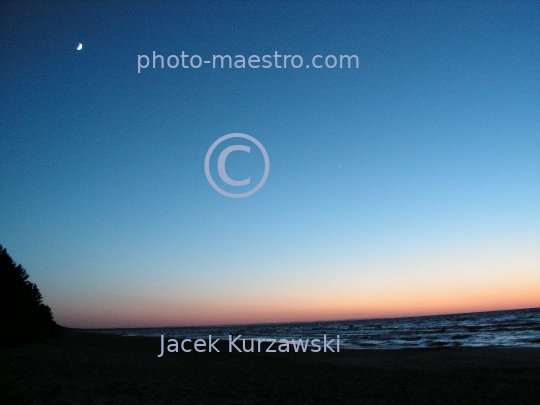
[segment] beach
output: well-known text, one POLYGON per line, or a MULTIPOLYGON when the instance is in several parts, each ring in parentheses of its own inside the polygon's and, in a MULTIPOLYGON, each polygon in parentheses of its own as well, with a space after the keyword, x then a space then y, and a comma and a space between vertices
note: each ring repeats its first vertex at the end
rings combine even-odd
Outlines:
POLYGON ((536 403, 540 397, 540 348, 446 348, 385 350, 342 350, 338 353, 229 353, 227 349, 216 353, 167 353, 159 359, 160 340, 156 338, 128 337, 69 330, 46 342, 0 351, 0 402, 4 404, 293 404, 359 403, 364 404, 415 404, 428 403, 449 404, 462 403, 479 404, 536 403))

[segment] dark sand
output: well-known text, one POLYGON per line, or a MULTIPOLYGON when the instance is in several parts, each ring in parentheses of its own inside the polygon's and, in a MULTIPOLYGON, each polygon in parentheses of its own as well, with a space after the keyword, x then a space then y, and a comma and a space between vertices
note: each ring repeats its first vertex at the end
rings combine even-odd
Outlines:
POLYGON ((390 350, 344 350, 340 353, 241 354, 217 353, 176 353, 159 358, 160 338, 137 338, 68 331, 60 337, 46 342, 0 352, 0 403, 5 404, 291 404, 510 404, 540 404, 540 349, 456 348, 390 350))

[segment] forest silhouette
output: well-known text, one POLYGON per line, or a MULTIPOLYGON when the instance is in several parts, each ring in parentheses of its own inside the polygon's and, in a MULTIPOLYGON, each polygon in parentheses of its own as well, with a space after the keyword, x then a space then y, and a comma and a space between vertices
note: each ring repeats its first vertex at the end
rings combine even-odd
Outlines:
POLYGON ((44 304, 42 296, 37 286, 28 280, 29 276, 26 271, 20 264, 16 264, 1 244, 0 246, 0 322, 1 326, 0 339, 0 347, 9 347, 42 340, 59 332, 61 328, 54 320, 50 307, 44 304))

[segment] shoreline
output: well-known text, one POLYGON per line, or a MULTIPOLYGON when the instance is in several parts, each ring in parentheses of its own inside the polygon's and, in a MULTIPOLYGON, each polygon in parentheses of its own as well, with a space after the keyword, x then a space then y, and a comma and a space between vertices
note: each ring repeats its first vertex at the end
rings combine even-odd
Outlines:
POLYGON ((0 400, 3 404, 96 403, 106 402, 143 404, 254 403, 363 403, 472 403, 476 404, 533 403, 540 395, 540 348, 454 347, 391 349, 343 349, 338 353, 231 353, 227 351, 220 353, 169 353, 158 359, 159 338, 114 335, 69 329, 60 336, 44 342, 0 351, 0 400))

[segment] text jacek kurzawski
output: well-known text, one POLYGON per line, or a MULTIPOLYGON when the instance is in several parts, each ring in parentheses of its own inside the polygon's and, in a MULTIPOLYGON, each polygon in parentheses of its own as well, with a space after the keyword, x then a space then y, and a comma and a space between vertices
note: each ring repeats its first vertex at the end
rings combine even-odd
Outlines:
MULTIPOLYGON (((339 334, 335 339, 328 339, 325 334, 322 339, 290 339, 252 338, 242 338, 242 335, 233 336, 229 334, 228 343, 229 352, 248 353, 253 353, 300 352, 340 352, 339 334)), ((165 352, 171 353, 186 352, 184 353, 195 352, 220 352, 215 344, 222 339, 213 339, 210 334, 207 339, 188 339, 178 340, 173 338, 169 339, 165 343, 165 335, 160 335, 161 349, 160 354, 156 357, 162 357, 165 352)))

